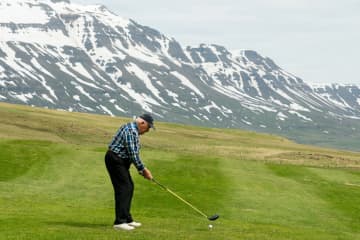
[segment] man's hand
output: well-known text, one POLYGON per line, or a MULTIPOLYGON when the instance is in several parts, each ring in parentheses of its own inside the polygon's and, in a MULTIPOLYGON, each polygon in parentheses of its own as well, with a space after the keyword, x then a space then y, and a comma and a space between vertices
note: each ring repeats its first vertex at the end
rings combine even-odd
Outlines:
POLYGON ((146 179, 151 180, 153 179, 153 177, 150 171, 150 169, 149 171, 146 167, 142 172, 142 176, 146 179))

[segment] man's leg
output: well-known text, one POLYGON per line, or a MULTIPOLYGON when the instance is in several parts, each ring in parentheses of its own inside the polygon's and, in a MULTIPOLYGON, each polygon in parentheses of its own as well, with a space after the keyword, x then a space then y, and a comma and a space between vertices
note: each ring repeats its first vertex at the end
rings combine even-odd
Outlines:
POLYGON ((130 173, 129 175, 129 184, 130 182, 129 191, 130 193, 127 200, 126 204, 125 204, 127 208, 127 223, 129 223, 133 222, 133 219, 131 215, 131 204, 134 190, 134 186, 130 173))

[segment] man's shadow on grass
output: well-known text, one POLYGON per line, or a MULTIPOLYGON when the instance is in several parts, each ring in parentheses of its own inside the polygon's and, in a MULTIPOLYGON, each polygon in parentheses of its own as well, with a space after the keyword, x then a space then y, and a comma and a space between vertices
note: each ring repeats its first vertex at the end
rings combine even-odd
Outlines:
POLYGON ((51 225, 66 226, 80 228, 103 228, 111 226, 111 225, 103 223, 91 223, 83 222, 65 221, 53 221, 51 222, 47 222, 47 224, 51 225))

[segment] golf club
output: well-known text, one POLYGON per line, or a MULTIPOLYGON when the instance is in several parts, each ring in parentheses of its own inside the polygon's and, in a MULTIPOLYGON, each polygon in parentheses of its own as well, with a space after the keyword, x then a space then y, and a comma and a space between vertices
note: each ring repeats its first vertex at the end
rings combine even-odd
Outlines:
POLYGON ((165 190, 170 193, 177 198, 189 206, 198 213, 206 218, 211 221, 214 221, 219 218, 219 215, 217 214, 210 216, 208 216, 188 202, 172 191, 168 188, 158 182, 154 179, 152 179, 152 181, 165 190))

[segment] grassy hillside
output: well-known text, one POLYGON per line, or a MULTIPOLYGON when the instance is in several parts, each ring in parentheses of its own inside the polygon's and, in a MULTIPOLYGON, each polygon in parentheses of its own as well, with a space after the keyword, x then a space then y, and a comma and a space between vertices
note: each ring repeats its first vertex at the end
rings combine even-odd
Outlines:
POLYGON ((210 215, 217 213, 222 217, 214 223, 213 231, 207 229, 208 221, 158 186, 144 179, 132 168, 135 185, 135 194, 132 211, 136 220, 143 223, 142 227, 131 232, 116 231, 112 229, 113 215, 113 196, 112 187, 104 165, 104 155, 109 141, 119 126, 130 119, 48 110, 0 103, 0 239, 192 239, 196 240, 223 239, 302 239, 360 239, 360 154, 356 153, 299 145, 280 137, 236 130, 212 129, 161 123, 156 123, 158 129, 142 136, 142 157, 156 179, 202 210, 210 215))

